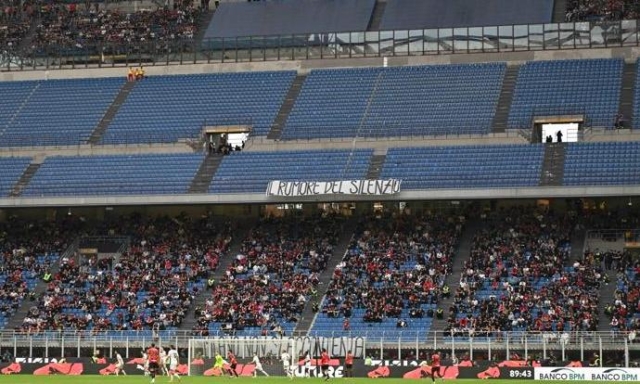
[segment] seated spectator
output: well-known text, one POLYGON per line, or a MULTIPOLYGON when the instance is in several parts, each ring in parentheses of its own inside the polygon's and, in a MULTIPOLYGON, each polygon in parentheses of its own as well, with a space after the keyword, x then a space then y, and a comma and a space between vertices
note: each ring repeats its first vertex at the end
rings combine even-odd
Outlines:
POLYGON ((266 218, 256 227, 244 241, 240 252, 227 270, 225 276, 216 285, 211 297, 207 301, 194 332, 220 324, 229 323, 233 325, 232 330, 238 331, 248 329, 261 330, 262 335, 284 336, 296 323, 310 296, 315 294, 319 281, 319 274, 324 270, 340 232, 341 217, 329 215, 325 217, 316 216, 304 217, 266 218))
POLYGON ((566 330, 579 330, 592 331, 597 329, 598 292, 602 275, 578 261, 573 267, 564 267, 570 252, 570 234, 575 224, 570 217, 532 208, 516 207, 497 212, 488 217, 481 230, 474 238, 470 260, 466 263, 459 288, 454 295, 455 306, 449 310, 448 329, 453 333, 466 333, 478 335, 495 335, 502 331, 524 330, 542 332, 562 332, 566 330))
POLYGON ((59 270, 48 285, 47 289, 23 322, 23 330, 30 332, 71 329, 81 331, 167 329, 179 326, 194 298, 204 286, 209 271, 216 268, 220 257, 226 252, 230 239, 228 224, 214 224, 207 216, 195 221, 185 216, 177 218, 166 217, 147 219, 134 215, 121 220, 120 229, 123 234, 134 235, 133 245, 121 257, 112 259, 99 259, 95 257, 63 259, 59 270))
POLYGON ((351 317, 353 309, 365 309, 362 319, 366 322, 379 323, 389 319, 401 319, 402 325, 408 326, 408 322, 402 318, 406 316, 415 318, 422 317, 425 306, 437 304, 447 275, 451 269, 451 260, 462 226, 458 218, 434 215, 422 217, 408 214, 400 214, 393 216, 367 217, 362 220, 343 260, 334 271, 332 282, 327 292, 322 310, 329 317, 351 317))

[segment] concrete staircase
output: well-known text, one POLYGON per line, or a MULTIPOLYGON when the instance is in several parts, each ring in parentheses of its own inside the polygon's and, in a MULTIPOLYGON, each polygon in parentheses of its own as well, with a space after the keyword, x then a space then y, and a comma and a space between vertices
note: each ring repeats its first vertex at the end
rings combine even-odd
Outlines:
POLYGON ((327 263, 327 267, 319 276, 320 283, 317 290, 316 297, 310 300, 305 307, 294 330, 295 335, 307 334, 312 327, 314 323, 316 315, 312 309, 312 302, 316 300, 321 305, 321 300, 325 295, 330 283, 334 271, 336 267, 342 260, 346 252, 356 227, 357 221, 351 217, 344 225, 342 231, 342 235, 335 247, 332 256, 327 263))
POLYGON ((444 315, 442 319, 438 319, 434 317, 431 330, 434 331, 441 331, 445 329, 447 325, 447 321, 449 313, 449 307, 454 303, 454 294, 460 284, 460 279, 464 269, 464 265, 470 258, 471 249, 474 236, 481 227, 481 223, 473 221, 469 221, 465 226, 461 235, 457 249, 452 261, 452 270, 445 280, 445 284, 449 286, 450 290, 450 294, 449 298, 441 298, 438 307, 444 311, 444 315))
POLYGON ((298 74, 292 83, 275 119, 267 136, 267 139, 276 140, 280 139, 283 130, 289 115, 300 92, 307 75, 305 74, 298 74))
POLYGON ((626 63, 624 66, 622 82, 622 88, 620 96, 620 102, 618 111, 623 115, 625 122, 625 128, 631 128, 634 116, 634 109, 633 107, 635 90, 637 71, 637 67, 635 63, 626 63))
MULTIPOLYGON (((246 219, 242 226, 238 227, 234 232, 234 236, 226 256, 220 260, 218 267, 214 272, 210 273, 209 277, 213 277, 218 282, 221 280, 227 269, 232 263, 236 256, 240 251, 242 242, 247 236, 252 226, 253 222, 246 219)), ((211 291, 205 290, 199 293, 194 300, 191 307, 192 311, 197 307, 204 308, 206 300, 211 296, 211 291)), ((179 329, 186 330, 192 330, 197 323, 197 319, 192 312, 186 315, 179 329)))
POLYGON ((377 180, 380 175, 386 158, 386 154, 381 155, 377 155, 373 154, 366 177, 369 180, 377 180))
POLYGON ((561 186, 563 179, 565 158, 566 156, 566 143, 551 143, 545 145, 545 153, 541 173, 539 185, 542 186, 561 186))
POLYGON ((610 324, 611 320, 604 311, 604 307, 612 303, 617 284, 616 272, 612 270, 608 271, 604 271, 608 276, 609 280, 609 284, 602 284, 599 291, 600 303, 599 301, 598 331, 609 331, 612 329, 610 324))
POLYGON ((99 144, 102 137, 106 131, 109 125, 117 113, 119 109, 125 102, 136 83, 134 82, 126 82, 123 86, 111 105, 109 107, 96 127, 88 140, 88 144, 96 145, 99 144))
POLYGON ((552 18, 552 22, 555 23, 561 23, 565 22, 567 9, 567 0, 555 0, 554 3, 552 18))
POLYGON ((518 65, 508 65, 506 71, 505 76, 504 77, 496 111, 492 124, 493 132, 498 133, 502 133, 507 129, 509 113, 510 111, 518 73, 520 66, 518 65))
POLYGON ((19 179, 13 187, 9 197, 19 197, 22 193, 44 161, 44 158, 34 158, 25 170, 19 179))
POLYGON ((586 247, 586 229, 582 228, 573 232, 571 238, 571 245, 572 245, 570 254, 570 258, 569 262, 571 264, 577 260, 582 260, 584 254, 584 250, 586 247))
POLYGON ((367 31, 375 31, 379 30, 383 15, 387 4, 386 0, 376 0, 372 14, 369 22, 367 27, 367 31))
MULTIPOLYGON (((13 330, 21 327, 24 319, 27 315, 30 309, 35 303, 26 298, 25 298, 16 312, 11 318, 5 327, 6 330, 13 330)), ((53 263, 50 267, 51 274, 55 276, 58 272, 60 267, 59 261, 66 257, 72 256, 77 250, 79 242, 79 237, 76 240, 72 242, 64 252, 60 256, 57 262, 53 263)), ((47 290, 47 284, 40 280, 33 290, 37 298, 47 290)))
POLYGON ((206 156, 200 166, 196 175, 192 181, 188 191, 191 194, 200 194, 207 193, 213 178, 224 156, 217 154, 206 156))

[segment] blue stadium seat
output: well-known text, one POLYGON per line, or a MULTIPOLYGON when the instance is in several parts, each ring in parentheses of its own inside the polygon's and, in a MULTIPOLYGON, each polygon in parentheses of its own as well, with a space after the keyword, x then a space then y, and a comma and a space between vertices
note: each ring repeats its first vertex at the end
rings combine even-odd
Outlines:
POLYGON ((563 182, 565 186, 622 185, 640 185, 640 142, 614 142, 612 143, 572 143, 568 145, 565 161, 563 182))
POLYGON ((544 147, 541 143, 531 145, 488 145, 410 148, 393 148, 389 150, 381 174, 381 178, 396 178, 402 180, 402 188, 407 190, 451 188, 503 188, 537 186, 539 182, 544 154, 544 147))
POLYGON ((537 116, 560 115, 585 115, 588 126, 612 128, 614 124, 619 104, 624 60, 620 59, 595 59, 593 60, 575 60, 528 62, 521 67, 518 76, 508 122, 509 127, 515 129, 531 127, 533 117, 537 116))
POLYGON ((383 68, 365 68, 312 71, 306 80, 287 121, 283 134, 284 139, 296 139, 363 136, 368 137, 457 134, 482 134, 490 131, 492 121, 496 110, 506 66, 501 63, 483 64, 383 68))
POLYGON ((366 176, 373 150, 367 149, 352 152, 345 150, 310 151, 247 152, 234 153, 223 159, 216 173, 210 186, 210 193, 264 193, 269 182, 274 180, 289 181, 329 181, 362 179, 366 176))
POLYGON ((273 121, 295 76, 294 71, 282 71, 278 72, 251 72, 222 74, 166 76, 150 77, 136 84, 105 133, 102 141, 106 144, 139 143, 151 142, 158 143, 171 143, 182 139, 199 137, 204 126, 248 124, 252 125, 254 135, 266 135, 271 127, 273 121))
POLYGON ((94 79, 75 79, 16 82, 0 82, 0 92, 3 96, 3 101, 0 107, 0 145, 5 147, 20 146, 73 145, 85 143, 115 98, 123 84, 123 78, 98 78, 94 79))
POLYGON ((168 154, 134 155, 129 156, 119 155, 63 157, 51 157, 47 158, 24 191, 22 196, 78 196, 101 195, 162 194, 185 194, 203 159, 201 154, 186 154, 168 154))
POLYGON ((0 197, 7 197, 29 164, 31 159, 24 157, 8 157, 6 158, 0 157, 0 197))

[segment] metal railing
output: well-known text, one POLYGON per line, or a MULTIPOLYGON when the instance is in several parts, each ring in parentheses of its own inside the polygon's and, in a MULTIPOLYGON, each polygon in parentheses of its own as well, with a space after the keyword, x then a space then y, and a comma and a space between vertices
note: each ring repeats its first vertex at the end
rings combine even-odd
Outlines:
POLYGON ((123 67, 131 65, 144 65, 148 66, 205 63, 279 61, 294 60, 439 55, 446 54, 510 52, 622 47, 634 47, 639 45, 640 24, 638 20, 576 22, 499 26, 357 32, 323 33, 207 39, 201 42, 195 40, 100 43, 69 47, 50 46, 25 52, 9 51, 0 52, 0 68, 5 71, 37 69, 61 69, 91 67, 123 67))
POLYGON ((160 345, 174 344, 180 348, 188 348, 189 339, 208 339, 221 345, 232 345, 242 358, 242 351, 258 342, 267 341, 280 342, 284 339, 329 339, 358 338, 367 354, 377 359, 406 359, 420 355, 423 351, 440 350, 459 356, 468 355, 472 359, 481 357, 487 359, 504 358, 514 353, 524 357, 533 355, 543 358, 553 355, 564 360, 586 360, 596 352, 603 356, 602 352, 617 353, 640 357, 640 344, 628 334, 607 332, 575 332, 561 333, 495 332, 489 335, 462 333, 454 335, 438 331, 424 332, 414 331, 382 332, 378 331, 356 332, 341 331, 292 335, 287 337, 238 337, 220 332, 214 332, 207 337, 195 336, 189 331, 123 331, 45 332, 34 334, 6 331, 0 334, 0 349, 11 351, 15 357, 90 357, 94 350, 109 351, 109 357, 114 349, 124 351, 124 356, 138 356, 141 349, 153 342, 160 345))

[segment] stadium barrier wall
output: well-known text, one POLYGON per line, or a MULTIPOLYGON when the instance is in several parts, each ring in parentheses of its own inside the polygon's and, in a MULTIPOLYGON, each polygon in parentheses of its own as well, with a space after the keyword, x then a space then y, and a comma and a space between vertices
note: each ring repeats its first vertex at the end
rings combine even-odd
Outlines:
MULTIPOLYGON (((0 356, 6 354, 18 358, 90 358, 97 349, 105 356, 114 356, 117 350, 126 359, 141 356, 142 349, 153 343, 161 346, 176 345, 186 358, 190 352, 189 345, 197 340, 204 340, 224 356, 229 348, 233 349, 239 358, 251 358, 256 351, 261 358, 278 354, 273 349, 295 339, 295 355, 303 350, 316 349, 313 345, 330 350, 333 357, 342 357, 348 347, 360 358, 367 356, 373 359, 402 361, 424 355, 435 349, 457 357, 468 356, 470 360, 499 360, 517 354, 525 359, 532 357, 546 359, 552 356, 561 361, 586 361, 596 354, 609 356, 609 360, 600 363, 606 365, 619 365, 629 367, 631 359, 640 359, 640 345, 632 334, 601 332, 543 333, 505 332, 489 335, 456 334, 456 338, 442 332, 417 332, 413 331, 383 332, 335 332, 334 337, 317 338, 313 333, 294 337, 237 337, 214 334, 207 338, 196 337, 185 331, 161 331, 152 335, 147 332, 102 332, 77 333, 54 332, 30 335, 7 331, 0 334, 0 356)), ((202 357, 214 357, 206 354, 202 357)))
POLYGON ((270 62, 335 59, 370 57, 434 56, 470 53, 499 53, 627 47, 637 47, 640 43, 640 22, 636 20, 579 22, 479 27, 473 27, 333 33, 321 33, 274 36, 248 36, 229 38, 210 39, 199 43, 191 40, 171 42, 161 49, 155 41, 128 43, 111 43, 87 44, 75 49, 50 47, 45 51, 5 51, 0 56, 0 71, 20 71, 25 70, 128 66, 133 65, 158 66, 180 64, 270 62))

